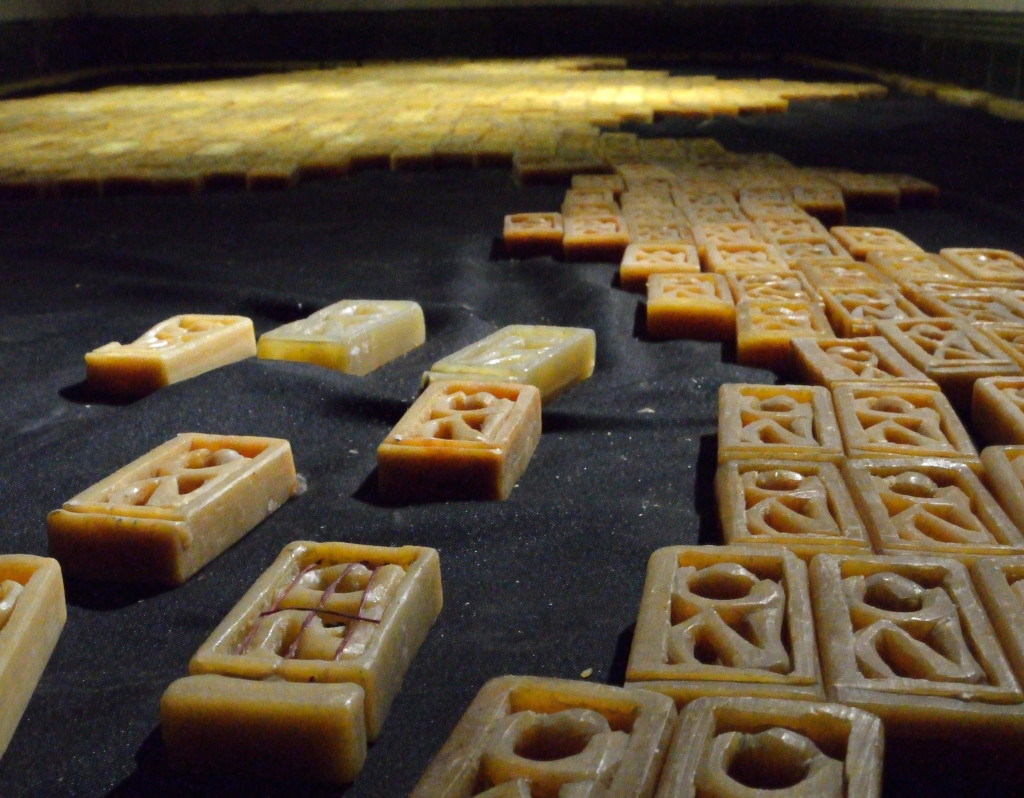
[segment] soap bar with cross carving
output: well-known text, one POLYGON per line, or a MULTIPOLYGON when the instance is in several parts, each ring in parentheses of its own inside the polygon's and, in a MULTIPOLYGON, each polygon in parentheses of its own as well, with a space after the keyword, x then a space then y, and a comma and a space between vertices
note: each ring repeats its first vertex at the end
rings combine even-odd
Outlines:
POLYGON ((65 623, 66 615, 63 581, 59 564, 53 559, 31 555, 9 554, 0 556, 0 758, 6 750, 52 653, 65 623))
POLYGON ((887 554, 919 553, 953 557, 967 563, 979 556, 1024 554, 1024 537, 972 470, 965 464, 941 458, 849 459, 843 466, 843 474, 869 531, 876 552, 887 554))
POLYGON ((999 746, 1019 745, 1024 735, 1024 697, 969 577, 966 567, 954 559, 921 555, 825 555, 816 556, 810 567, 811 590, 827 699, 869 711, 883 719, 887 739, 948 739, 951 734, 966 740, 982 735, 999 746))
POLYGON ((743 697, 709 697, 696 699, 682 710, 660 780, 656 798, 749 798, 762 795, 777 798, 880 798, 884 744, 882 726, 878 718, 866 712, 838 704, 743 697))
POLYGON ((63 504, 47 518, 50 554, 58 560, 67 574, 91 580, 168 586, 181 584, 200 568, 229 547, 290 498, 296 492, 297 480, 289 442, 281 439, 184 433, 135 460, 63 504))
POLYGON ((440 380, 456 380, 493 383, 502 382, 531 384, 540 389, 542 400, 547 403, 578 383, 590 377, 595 367, 596 335, 591 329, 535 325, 510 325, 438 361, 423 377, 424 385, 440 380))
POLYGON ((425 339, 425 325, 422 310, 416 302, 392 300, 343 300, 324 308, 305 319, 292 322, 260 336, 257 347, 258 356, 262 359, 275 359, 307 362, 355 375, 362 376, 421 345, 425 339))
POLYGON ((378 448, 378 488, 386 501, 407 502, 452 499, 506 499, 525 470, 539 441, 541 430, 540 390, 531 385, 508 383, 477 383, 443 380, 429 386, 410 408, 378 448))
POLYGON ((537 677, 504 676, 486 683, 410 794, 410 798, 561 798, 572 795, 608 798, 652 798, 676 716, 672 701, 664 696, 605 685, 537 677))
POLYGON ((190 314, 172 317, 153 327, 135 341, 129 344, 111 343, 89 352, 85 357, 88 386, 99 394, 132 398, 146 395, 160 388, 255 355, 256 345, 252 321, 246 317, 190 314))
POLYGON ((871 544, 865 527, 836 465, 806 460, 732 460, 719 466, 715 480, 715 492, 725 544, 782 546, 808 562, 816 553, 871 552, 871 544))
POLYGON ((702 695, 745 695, 819 701, 823 695, 819 672, 805 565, 795 554, 775 546, 682 546, 659 549, 650 559, 626 673, 627 686, 669 694, 679 705, 702 695))
POLYGON ((299 542, 288 545, 192 657, 188 676, 170 686, 161 704, 162 729, 171 762, 180 769, 214 771, 225 769, 261 775, 333 782, 351 782, 362 767, 367 743, 377 737, 412 660, 441 609, 442 594, 439 558, 435 549, 410 546, 392 548, 333 542, 299 542))

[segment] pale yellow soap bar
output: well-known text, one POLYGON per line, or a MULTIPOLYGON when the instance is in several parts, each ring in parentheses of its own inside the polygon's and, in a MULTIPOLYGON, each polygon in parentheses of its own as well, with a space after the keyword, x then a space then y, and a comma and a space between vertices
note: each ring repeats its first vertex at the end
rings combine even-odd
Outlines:
POLYGON ((146 454, 71 499, 47 517, 50 554, 60 561, 66 573, 86 579, 152 585, 178 585, 234 543, 294 494, 297 482, 290 445, 283 439, 184 433, 146 454))
POLYGON ((300 541, 288 545, 193 656, 189 668, 191 675, 218 674, 246 680, 303 683, 353 683, 364 691, 366 740, 375 740, 412 660, 441 609, 442 594, 439 558, 435 549, 412 546, 390 548, 337 542, 319 543, 300 541))
POLYGON ((61 569, 55 560, 37 555, 0 555, 0 758, 6 750, 55 646, 66 620, 66 609, 61 569))
POLYGON ((290 323, 260 336, 257 351, 259 358, 308 362, 358 376, 362 376, 397 358, 423 343, 425 339, 425 324, 422 310, 416 302, 391 300, 344 300, 326 307, 307 318, 290 323))
POLYGON ((596 353, 596 337, 593 329, 532 325, 510 325, 438 361, 424 376, 424 384, 446 379, 489 383, 504 382, 535 385, 540 391, 543 402, 550 401, 574 385, 590 377, 594 369, 596 353))
POLYGON ((85 358, 88 386, 100 394, 130 397, 143 396, 160 388, 255 355, 256 345, 252 321, 246 317, 190 314, 172 317, 160 323, 130 344, 110 343, 86 354, 85 358))
POLYGON ((365 760, 367 744, 363 716, 363 688, 352 683, 330 684, 257 681, 217 675, 203 675, 184 677, 172 683, 161 699, 161 732, 171 765, 178 770, 331 783, 349 783, 356 778, 365 760))

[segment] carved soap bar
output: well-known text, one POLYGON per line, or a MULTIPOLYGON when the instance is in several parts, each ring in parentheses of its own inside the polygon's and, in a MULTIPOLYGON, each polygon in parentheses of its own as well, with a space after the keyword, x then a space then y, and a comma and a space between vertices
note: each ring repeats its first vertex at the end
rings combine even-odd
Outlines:
POLYGON ((506 499, 527 466, 541 435, 541 407, 539 390, 532 385, 497 383, 475 383, 444 380, 428 387, 378 447, 378 487, 387 501, 402 502, 458 498, 506 499))
POLYGON ((682 710, 659 783, 657 798, 753 798, 758 795, 779 798, 881 798, 883 731, 880 720, 869 713, 838 704, 743 697, 698 698, 682 710))
POLYGON ((619 272, 620 285, 624 290, 643 291, 652 275, 668 273, 699 273, 701 268, 696 246, 680 243, 641 244, 631 243, 624 253, 619 272))
POLYGON ((593 329, 530 325, 510 325, 438 361, 424 376, 424 384, 446 379, 492 383, 503 382, 530 384, 540 389, 543 402, 550 401, 574 385, 590 377, 595 365, 596 338, 593 329))
POLYGON ((652 338, 665 339, 675 338, 724 341, 734 338, 736 325, 735 305, 724 275, 700 272, 653 274, 647 284, 646 331, 652 338))
POLYGON ((626 673, 627 686, 669 694, 679 705, 702 695, 733 695, 739 693, 752 696, 820 700, 823 695, 819 674, 805 564, 793 554, 779 547, 729 546, 684 546, 660 549, 651 556, 626 673))
POLYGON ((418 304, 410 301, 366 300, 343 300, 320 310, 307 318, 290 323, 260 336, 257 351, 260 358, 308 362, 347 373, 362 376, 422 344, 425 339, 425 325, 422 310, 418 304))
POLYGON ((192 314, 173 317, 153 327, 131 344, 111 343, 89 352, 85 357, 88 386, 97 393, 125 397, 143 396, 160 388, 255 355, 256 345, 252 321, 246 317, 192 314))
POLYGON ((409 798, 528 798, 532 796, 601 796, 605 798, 652 798, 676 716, 672 701, 665 696, 604 685, 536 677, 505 676, 486 683, 411 793, 409 798))
POLYGON ((7 748, 58 640, 66 619, 66 609, 61 569, 55 560, 35 555, 0 555, 0 758, 7 748))
POLYGON ((887 738, 943 739, 953 735, 986 735, 998 745, 1018 745, 1024 732, 1024 698, 964 567, 954 559, 915 555, 898 557, 821 555, 812 561, 810 572, 813 603, 824 679, 829 699, 874 713, 883 720, 887 738))
POLYGON ((282 439, 185 433, 163 444, 69 500, 47 517, 50 554, 60 561, 66 573, 86 579, 153 585, 176 585, 185 582, 195 572, 234 543, 292 496, 296 489, 296 476, 289 442, 282 439))
POLYGON ((938 385, 904 358, 881 336, 843 339, 799 338, 792 340, 794 370, 802 382, 819 385, 832 389, 841 384, 890 382, 909 387, 938 390, 938 385))
POLYGON ((171 685, 162 703, 162 726, 170 760, 180 769, 215 769, 226 763, 254 774, 282 777, 296 773, 296 762, 311 767, 305 777, 323 781, 352 781, 363 763, 366 742, 376 739, 412 660, 441 609, 442 599, 439 559, 436 550, 420 547, 389 548, 342 543, 295 542, 287 546, 194 655, 189 665, 190 676, 171 685))

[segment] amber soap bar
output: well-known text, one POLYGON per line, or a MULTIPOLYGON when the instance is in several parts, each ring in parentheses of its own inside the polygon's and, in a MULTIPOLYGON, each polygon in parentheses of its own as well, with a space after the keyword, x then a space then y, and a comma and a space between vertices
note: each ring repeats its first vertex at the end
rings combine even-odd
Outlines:
POLYGON ((540 391, 532 385, 500 383, 473 383, 445 380, 429 385, 378 448, 378 487, 387 501, 404 502, 455 498, 506 499, 525 470, 542 433, 540 391))
POLYGON ((168 586, 181 584, 200 568, 221 553, 291 497, 296 489, 296 476, 289 442, 281 439, 184 433, 146 454, 71 499, 47 517, 49 549, 67 573, 84 579, 168 586))
POLYGON ((362 376, 405 354, 425 341, 425 324, 422 310, 416 302, 392 300, 344 300, 326 307, 307 318, 290 323, 260 336, 257 351, 260 358, 307 362, 355 375, 362 376))
POLYGON ((489 383, 502 382, 530 384, 540 389, 543 402, 550 401, 574 385, 590 377, 594 369, 596 353, 596 335, 591 329, 532 325, 513 325, 504 328, 438 361, 424 376, 424 384, 446 379, 489 383))
POLYGON ((753 798, 760 795, 775 798, 881 798, 884 734, 879 719, 864 711, 837 704, 730 696, 696 699, 682 710, 659 783, 657 798, 753 798))
POLYGON ((409 798, 530 798, 534 796, 599 796, 603 798, 652 798, 676 716, 672 701, 665 696, 600 684, 537 677, 507 676, 493 679, 481 689, 412 792, 409 798))
POLYGON ((30 555, 0 555, 0 758, 6 750, 55 647, 66 620, 66 609, 61 569, 56 560, 30 555))
POLYGON ((160 388, 255 355, 256 343, 252 321, 245 317, 190 314, 173 317, 153 327, 131 344, 109 343, 85 355, 88 386, 100 394, 130 397, 143 396, 160 388))

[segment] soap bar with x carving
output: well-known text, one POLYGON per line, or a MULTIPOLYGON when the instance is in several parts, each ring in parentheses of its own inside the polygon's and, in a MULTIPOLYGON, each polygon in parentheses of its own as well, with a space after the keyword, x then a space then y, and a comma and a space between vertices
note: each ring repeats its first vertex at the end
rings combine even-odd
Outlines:
POLYGON ((109 343, 85 355, 87 382, 91 390, 101 394, 132 398, 146 395, 160 388, 255 355, 256 345, 252 321, 246 317, 190 314, 172 317, 160 323, 129 344, 109 343))
POLYGON ((507 497, 524 471, 539 441, 541 429, 540 391, 532 385, 505 383, 479 383, 440 381, 429 386, 410 408, 378 448, 378 488, 387 501, 404 502, 458 498, 503 499, 507 497))
POLYGON ((60 562, 66 574, 87 579, 128 583, 171 586, 184 583, 191 575, 239 539, 296 493, 297 481, 289 441, 271 438, 184 433, 135 460, 63 504, 47 518, 50 554, 60 562))
POLYGON ((381 547, 335 542, 322 543, 299 541, 288 545, 196 652, 189 665, 190 675, 170 685, 161 702, 161 726, 171 763, 179 769, 229 772, 327 782, 353 781, 363 764, 367 743, 377 737, 412 660, 441 609, 442 593, 438 551, 419 546, 381 547))

